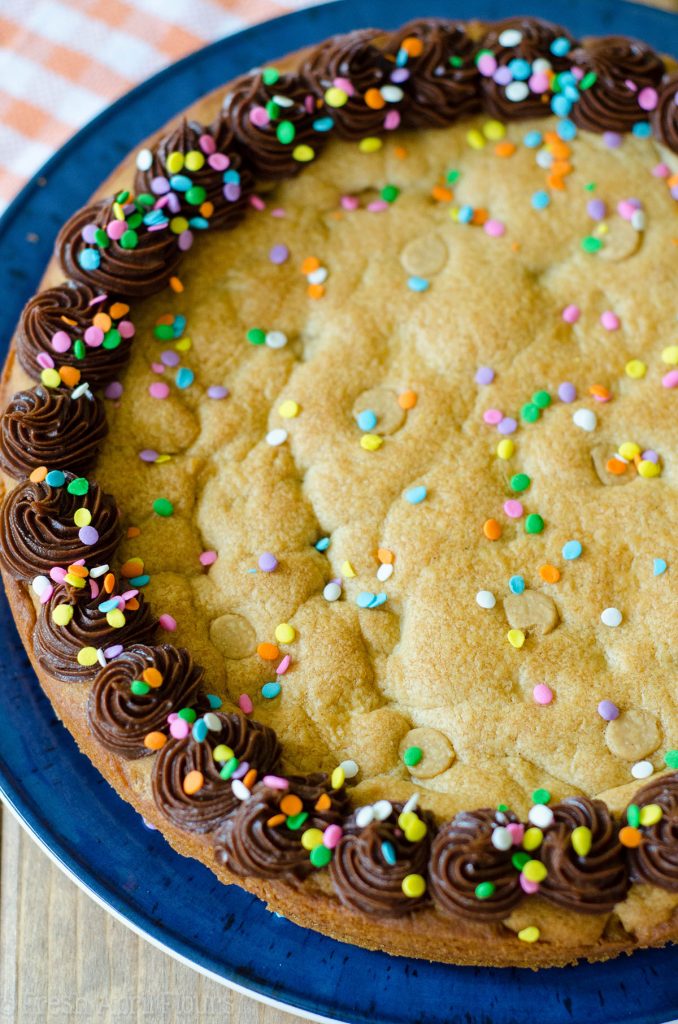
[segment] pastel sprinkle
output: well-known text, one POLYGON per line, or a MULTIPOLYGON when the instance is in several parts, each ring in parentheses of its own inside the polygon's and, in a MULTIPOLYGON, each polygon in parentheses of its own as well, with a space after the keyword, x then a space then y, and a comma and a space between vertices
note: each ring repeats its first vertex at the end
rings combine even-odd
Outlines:
POLYGON ((423 502, 427 496, 427 488, 421 484, 405 491, 404 497, 407 502, 413 505, 417 505, 423 502))
POLYGON ((550 687, 543 683, 541 684, 537 684, 533 689, 533 697, 536 703, 543 705, 547 705, 551 703, 553 699, 553 692, 550 687))

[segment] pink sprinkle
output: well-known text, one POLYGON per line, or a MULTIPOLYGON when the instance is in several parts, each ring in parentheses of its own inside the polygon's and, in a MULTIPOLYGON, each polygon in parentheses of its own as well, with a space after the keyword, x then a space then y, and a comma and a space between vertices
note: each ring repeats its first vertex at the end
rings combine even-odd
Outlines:
POLYGON ((389 110, 386 115, 384 121, 384 129, 388 131, 397 129, 400 125, 401 121, 401 116, 399 110, 389 110))
POLYGON ((671 172, 669 167, 664 163, 659 163, 653 168, 651 173, 655 177, 663 179, 669 177, 671 172))
POLYGON ((131 600, 140 594, 138 589, 132 589, 127 591, 120 595, 120 600, 124 602, 131 600))
POLYGON ((229 158, 225 154, 215 153, 209 156, 207 162, 210 168, 218 172, 222 172, 228 168, 230 164, 229 158))
POLYGON ((250 109, 249 117, 252 124, 256 127, 262 129, 266 128, 270 122, 270 117, 265 107, 259 106, 255 106, 250 109))
POLYGON ((285 655, 276 670, 276 675, 281 675, 285 674, 289 667, 291 659, 289 655, 285 655))
POLYGON ((576 304, 570 304, 563 309, 562 314, 562 319, 569 324, 573 324, 577 322, 581 315, 581 310, 576 304))
POLYGON ((85 331, 83 337, 86 345, 90 347, 100 347, 104 339, 104 334, 100 327, 90 326, 85 331))
POLYGON ((608 311, 603 312, 600 318, 600 322, 605 329, 609 331, 614 331, 620 328, 620 321, 618 316, 613 312, 608 310, 608 311))
POLYGON ((638 101, 640 108, 646 111, 651 111, 656 108, 658 101, 658 93, 654 88, 646 87, 641 89, 638 95, 638 101))
POLYGON ((127 225, 126 221, 117 219, 112 221, 107 225, 106 230, 107 235, 113 240, 119 240, 127 229, 127 225))
POLYGON ((165 368, 163 362, 152 362, 150 365, 151 370, 155 373, 160 374, 164 373, 165 368))
POLYGON ((289 788, 289 784, 288 780, 282 777, 274 775, 265 775, 262 780, 263 784, 269 788, 280 790, 285 790, 289 788))
POLYGON ((39 599, 41 604, 45 604, 49 601, 53 594, 54 588, 49 584, 42 592, 39 599))
POLYGON ((367 209, 370 212, 383 212, 389 208, 389 203, 382 199, 378 199, 373 201, 368 204, 367 209))
POLYGON ((492 77, 497 67, 496 60, 492 54, 488 53, 484 53, 477 61, 477 67, 480 74, 485 77, 492 77))
POLYGON ((158 382, 153 382, 149 387, 149 393, 153 398, 160 399, 165 399, 169 396, 170 390, 168 384, 159 380, 158 382))
POLYGON ((490 425, 497 425, 503 418, 503 414, 500 410, 491 408, 487 410, 483 413, 483 418, 484 422, 490 425))
POLYGON ((45 352, 42 352, 37 355, 36 360, 39 365, 44 369, 51 369, 55 367, 55 362, 49 354, 45 352))
POLYGON ((528 83, 531 93, 540 94, 547 92, 550 86, 550 82, 548 76, 543 72, 533 73, 529 80, 528 83))
POLYGON ((135 334, 135 328, 133 323, 128 320, 121 320, 117 325, 117 329, 123 339, 131 339, 135 334))
POLYGON ((101 293, 93 298, 89 304, 88 308, 102 303, 106 301, 109 296, 105 293, 101 293))
POLYGON ((117 381, 113 381, 105 388, 104 394, 107 399, 114 400, 118 400, 123 395, 123 386, 121 382, 117 381))
POLYGON ((359 206, 359 199, 357 196, 349 195, 345 195, 341 197, 340 203, 341 207, 345 210, 351 211, 356 210, 359 206))
POLYGON ((338 77, 334 79, 333 85, 337 88, 343 90, 348 96, 352 96, 356 93, 354 87, 350 79, 338 77))
POLYGON ((213 154, 216 150, 216 143, 214 139, 211 135, 205 133, 200 136, 199 143, 200 148, 204 154, 213 154))
POLYGON ((253 703, 250 697, 246 694, 241 694, 238 700, 238 704, 240 708, 244 714, 251 714, 254 709, 253 703))
POLYGON ((523 514, 523 507, 520 501, 514 499, 510 499, 505 502, 503 507, 505 514, 511 518, 520 518, 523 514))
POLYGON ((488 219, 484 225, 484 230, 486 234, 492 237, 500 237, 505 234, 506 228, 502 222, 494 219, 488 219))
POLYGON ((279 219, 286 217, 286 212, 284 208, 280 207, 276 207, 270 211, 272 217, 279 219))
POLYGON ((521 873, 520 877, 520 881, 521 887, 525 893, 530 894, 536 894, 539 890, 539 883, 533 882, 529 880, 521 873))
POLYGON ((265 201, 260 197, 254 194, 250 196, 250 203, 252 207, 259 211, 263 211, 266 207, 265 201))
POLYGON ((533 690, 533 695, 535 702, 541 705, 547 705, 551 703, 553 699, 553 691, 545 684, 537 684, 533 690))
POLYGON ((678 369, 674 369, 665 374, 662 379, 662 383, 663 387, 670 389, 678 387, 678 369))
POLYGON ((524 837, 525 827, 522 823, 510 823, 506 826, 512 837, 513 845, 518 847, 522 842, 524 837))
POLYGON ((67 573, 67 570, 61 567, 52 567, 49 573, 50 577, 54 582, 59 583, 63 582, 67 573))
POLYGON ((159 618, 159 625, 167 631, 172 632, 176 631, 177 627, 177 623, 173 616, 172 616, 167 613, 163 613, 159 618))
POLYGON ((620 216, 630 222, 634 213, 642 207, 638 200, 632 199, 626 199, 620 201, 617 205, 617 210, 620 216))
POLYGON ((328 826, 323 834, 323 845, 329 849, 334 849, 341 839, 343 832, 342 828, 336 824, 332 824, 328 826))
POLYGON ((96 580, 90 577, 89 581, 90 592, 92 599, 96 599, 99 595, 100 589, 98 584, 96 580))
POLYGON ((181 718, 177 717, 170 725, 169 729, 172 736, 177 739, 182 739, 187 737, 189 733, 189 726, 188 722, 181 718))
POLYGON ((203 566, 208 566, 214 564, 217 559, 217 552, 213 550, 206 550, 200 554, 199 558, 200 562, 203 566))
POLYGON ((64 331, 57 331, 52 337, 51 342, 52 348, 58 353, 62 354, 68 351, 71 347, 72 342, 70 336, 64 331))

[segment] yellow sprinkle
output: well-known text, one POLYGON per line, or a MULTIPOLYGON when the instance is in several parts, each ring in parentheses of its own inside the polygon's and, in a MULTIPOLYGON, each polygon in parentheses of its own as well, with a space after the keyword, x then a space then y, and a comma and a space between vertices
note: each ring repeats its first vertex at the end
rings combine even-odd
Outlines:
POLYGON ((77 576, 73 573, 67 573, 64 578, 64 582, 68 583, 71 586, 79 589, 84 588, 86 582, 84 578, 77 576))
POLYGON ((485 138, 481 132, 477 129, 470 129, 466 135, 466 141, 473 149, 480 150, 485 146, 486 142, 485 138))
POLYGON ((170 454, 159 454, 155 460, 155 464, 158 465, 166 463, 172 460, 170 454))
POLYGON ((225 744, 219 744, 214 748, 212 756, 215 761, 220 762, 224 762, 228 761, 235 756, 233 750, 225 744))
POLYGON ((198 171, 205 165, 205 157, 200 151, 192 150, 187 153, 186 154, 184 162, 186 169, 190 171, 198 171))
POLYGON ((45 369, 41 371, 40 378, 42 383, 45 387, 52 388, 58 387, 61 383, 61 378, 57 370, 53 369, 45 369))
POLYGON ((312 161, 315 156, 315 151, 309 146, 305 144, 300 144, 295 146, 292 152, 293 159, 299 162, 304 163, 312 161))
POLYGON ((662 349, 661 358, 664 363, 668 365, 678 365, 678 345, 672 345, 662 349))
POLYGON ((300 407, 296 401, 290 400, 284 400, 278 408, 278 412, 281 417, 286 419, 290 418, 294 418, 300 413, 300 407))
POLYGON ((509 642, 514 648, 519 649, 524 645, 525 639, 525 635, 523 631, 518 629, 510 629, 507 634, 507 638, 509 642))
POLYGON ((344 770, 340 765, 333 770, 331 777, 331 787, 336 790, 341 788, 344 784, 345 780, 345 774, 344 770))
POLYGON ((55 607, 52 612, 52 618, 55 623, 60 626, 65 626, 71 621, 74 611, 73 606, 65 604, 60 604, 55 607))
POLYGON ((421 897, 426 892, 426 881, 420 874, 409 874, 402 880, 402 890, 405 895, 411 898, 421 897))
POLYGON ((179 216, 174 216, 169 223, 169 227, 171 232, 178 235, 189 229, 189 222, 185 217, 179 216))
POLYGON ((404 831, 411 826, 417 820, 417 816, 415 812, 410 811, 400 813, 397 824, 399 828, 404 831))
POLYGON ((502 459, 507 460, 511 458, 515 451, 515 443, 510 439, 502 439, 497 446, 497 456, 502 459))
POLYGON ((448 210, 449 215, 452 220, 456 222, 458 221, 459 209, 458 207, 450 207, 448 210))
POLYGON ((408 824, 404 831, 406 839, 410 842, 417 842, 424 838, 428 830, 424 821, 415 815, 414 817, 414 821, 408 824))
POLYGON ((586 826, 578 826, 573 831, 571 835, 571 839, 572 847, 579 857, 586 857, 590 851, 592 843, 592 831, 586 826))
POLYGON ((607 234, 609 230, 608 226, 603 222, 598 224, 593 233, 599 236, 607 234))
POLYGON ((79 527, 83 527, 89 525, 92 519, 91 513, 87 508, 84 507, 77 509, 74 515, 74 522, 79 527))
POLYGON ((638 465, 638 472, 641 477, 646 478, 651 478, 659 476, 661 473, 661 469, 660 465, 649 460, 641 460, 638 465))
POLYGON ((539 940, 540 934, 539 928, 535 926, 528 926, 518 932, 518 937, 522 942, 533 943, 539 940))
POLYGON ((488 120, 483 126, 482 131, 486 139, 493 141, 498 141, 504 138, 506 134, 506 126, 499 121, 495 120, 488 120))
POLYGON ((354 578, 356 575, 356 573, 349 561, 343 561, 341 568, 341 574, 346 578, 354 578))
POLYGON ((125 214, 124 210, 122 206, 119 202, 115 202, 112 206, 112 210, 113 214, 116 219, 121 221, 125 220, 125 214))
POLYGON ((648 804, 640 809, 639 820, 641 826, 650 826, 659 822, 663 816, 663 811, 660 805, 656 804, 648 804))
POLYGON ((188 337, 184 337, 175 343, 175 349, 180 352, 185 352, 190 350, 192 346, 192 340, 188 337))
POLYGON ((632 461, 641 451, 640 447, 635 442, 624 442, 618 449, 619 454, 625 459, 632 461))
MULTIPOLYGON (((166 167, 171 174, 177 174, 184 168, 184 155, 178 151, 174 151, 167 156, 166 167)), ((194 170, 198 168, 190 168, 194 170)))
POLYGON ((345 90, 335 86, 334 86, 327 89, 324 95, 324 98, 327 105, 331 107, 336 108, 343 106, 347 103, 349 97, 345 90))
POLYGON ((536 849, 541 845, 543 838, 543 833, 541 829, 537 827, 530 827, 525 831, 523 839, 523 847, 528 852, 536 849))
POLYGON ((383 440, 380 436, 373 434, 365 434, 361 437, 360 444, 363 449, 369 451, 376 451, 382 446, 383 440))
POLYGON ((296 633, 295 629, 287 623, 282 623, 276 627, 274 636, 277 642, 287 644, 291 643, 295 639, 296 633))
POLYGON ((527 880, 531 882, 538 883, 542 882, 547 876, 547 868, 541 861, 535 860, 531 860, 526 863, 522 869, 522 873, 527 880))
POLYGON ((121 609, 116 608, 106 613, 106 619, 109 625, 113 628, 122 628, 125 624, 125 616, 121 609))
POLYGON ((374 137, 368 137, 361 140, 358 145, 359 150, 364 153, 371 153, 376 152, 381 149, 383 144, 381 139, 374 137))
POLYGON ((96 664, 98 660, 97 651, 94 647, 84 647, 77 653, 77 661, 81 666, 90 667, 96 664))
POLYGON ((647 367, 645 363, 638 359, 628 361, 625 367, 625 371, 628 376, 634 379, 640 379, 644 377, 647 371, 647 367))
POLYGON ((301 841, 303 847, 308 851, 310 851, 323 843, 323 832, 317 828, 309 828, 302 834, 301 841))

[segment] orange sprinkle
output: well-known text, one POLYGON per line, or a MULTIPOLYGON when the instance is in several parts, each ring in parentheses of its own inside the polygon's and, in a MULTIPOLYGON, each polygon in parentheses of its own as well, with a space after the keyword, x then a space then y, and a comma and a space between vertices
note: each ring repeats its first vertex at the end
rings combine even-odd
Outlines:
POLYGON ((495 147, 495 154, 497 157, 506 158, 512 156, 517 148, 514 143, 510 141, 501 141, 495 147))
POLYGON ((325 288, 323 284, 312 284, 308 286, 307 293, 310 299, 319 299, 323 297, 325 293, 325 288))
POLYGON ((393 151, 394 155, 399 159, 405 159, 407 156, 407 149, 400 145, 395 145, 393 151))
POLYGON ((414 36, 408 36, 400 43, 400 48, 411 57, 417 57, 421 55, 423 51, 423 44, 422 40, 414 36))
POLYGON ((161 732, 155 731, 148 733, 144 739, 144 746, 148 749, 155 751, 161 749, 167 741, 167 737, 161 732))
POLYGON ((96 313, 92 320, 92 324, 101 329, 104 333, 111 329, 112 324, 111 317, 106 313, 104 311, 96 313))
POLYGON ((443 202, 450 202, 453 198, 453 194, 451 190, 443 186, 435 185, 432 190, 432 196, 436 201, 443 202))
POLYGON ((572 172, 572 165, 566 161, 554 161, 550 169, 552 174, 559 176, 566 176, 572 172))
POLYGON ((318 799, 315 806, 315 810, 320 811, 324 811, 328 810, 331 806, 331 799, 327 793, 323 793, 318 799))
POLYGON ((207 219, 211 217, 214 211, 214 207, 213 203, 209 201, 205 201, 199 208, 201 215, 207 219))
POLYGON ((285 814, 278 814, 271 817, 265 822, 268 827, 275 827, 285 822, 286 818, 285 814))
POLYGON ((628 848, 635 848, 640 845, 642 838, 640 831, 632 826, 624 826, 619 833, 619 839, 622 845, 628 848))
POLYGON ((307 275, 320 268, 321 263, 317 257, 310 256, 304 259, 301 265, 301 274, 307 275))
POLYGON ((280 800, 280 809, 286 816, 294 816, 300 813, 303 809, 303 805, 301 799, 294 794, 287 794, 280 800))
POLYGON ((31 472, 29 477, 30 481, 38 483, 43 481, 47 475, 48 469, 44 466, 40 466, 35 469, 31 472))
POLYGON ((511 243, 511 250, 515 252, 521 251, 520 250, 521 246, 521 244, 515 241, 511 243))
POLYGON ((377 556, 379 561, 383 564, 393 564, 395 560, 395 556, 393 552, 388 549, 383 548, 379 548, 377 552, 377 556))
POLYGON ((546 582, 551 583, 555 583, 559 581, 561 577, 560 571, 557 567, 550 564, 545 564, 540 567, 539 572, 542 579, 546 582))
POLYGON ((128 539, 131 539, 140 536, 141 532, 140 528, 135 526, 131 526, 127 528, 127 533, 126 535, 128 539))
POLYGON ((486 538, 492 541, 498 540, 502 534, 502 529, 500 524, 494 519, 490 518, 483 524, 483 532, 486 538))
POLYGON ((163 682, 163 677, 157 668, 150 666, 143 670, 142 675, 142 680, 148 684, 153 689, 159 688, 163 682))
POLYGON ((368 107, 375 110, 379 110, 384 107, 386 102, 380 91, 375 88, 369 88, 364 95, 364 101, 368 107))
POLYGON ((180 279, 176 276, 172 276, 169 280, 169 284, 171 288, 174 292, 178 294, 183 292, 184 288, 183 284, 180 279))
POLYGON ((125 603, 126 610, 134 611, 138 610, 140 606, 139 602, 137 598, 130 598, 125 603))
POLYGON ((399 394, 398 399, 398 404, 402 409, 407 410, 414 408, 417 403, 417 393, 411 390, 407 390, 399 394))
POLYGON ((62 321, 70 326, 76 326, 77 322, 74 320, 62 314, 60 318, 62 321))
POLYGON ((74 387, 79 383, 81 376, 81 372, 78 368, 70 366, 61 366, 58 371, 61 379, 67 387, 74 387))
POLYGON ((472 219, 472 223, 478 225, 483 225, 488 219, 489 215, 487 210, 483 208, 478 208, 474 210, 472 219))
POLYGON ((103 587, 105 593, 109 594, 113 592, 116 582, 114 573, 107 573, 105 577, 104 576, 103 587))
POLYGON ((556 160, 562 160, 568 157, 571 153, 571 148, 563 141, 559 139, 549 144, 549 150, 556 160))
POLYGON ((156 321, 156 325, 172 325, 174 322, 174 318, 173 314, 162 314, 156 321))
POLYGON ((120 302, 114 302, 110 308, 110 315, 113 319, 117 320, 125 316, 129 311, 130 307, 126 303, 120 302))
POLYGON ((614 475, 623 475, 627 470, 627 463, 613 456, 607 462, 605 467, 608 472, 614 475))
POLYGON ((242 780, 244 784, 248 789, 252 789, 256 781, 257 775, 257 771, 255 768, 251 768, 246 774, 242 780))
POLYGON ((275 644, 267 642, 263 642, 257 645, 257 653, 263 660, 270 661, 276 660, 279 655, 279 649, 275 644))
POLYGON ((678 173, 677 173, 670 176, 667 180, 667 185, 671 188, 678 185, 678 173))
POLYGON ((134 557, 124 562, 120 569, 121 575, 126 578, 133 578, 142 574, 144 569, 144 563, 142 559, 138 557, 134 557))
POLYGON ((551 189, 556 190, 561 190, 561 191, 565 189, 565 183, 562 177, 554 174, 547 175, 547 184, 551 189))
POLYGON ((612 393, 605 387, 601 385, 593 385, 588 388, 590 394, 601 401, 606 402, 612 399, 612 393))
POLYGON ((544 139, 545 143, 550 144, 557 144, 562 141, 558 135, 555 131, 549 131, 544 133, 544 139))
POLYGON ((73 575, 82 578, 86 578, 89 574, 89 570, 85 566, 81 565, 75 565, 75 564, 68 567, 68 572, 73 575))
POLYGON ((203 773, 197 770, 191 770, 186 776, 183 781, 183 790, 188 796, 193 795, 199 791, 204 785, 204 778, 203 773))

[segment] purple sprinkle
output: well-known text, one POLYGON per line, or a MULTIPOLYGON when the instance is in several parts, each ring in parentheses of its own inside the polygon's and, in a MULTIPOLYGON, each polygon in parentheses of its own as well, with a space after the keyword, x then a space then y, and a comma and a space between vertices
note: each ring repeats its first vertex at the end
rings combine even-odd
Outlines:
POLYGON ((278 560, 271 552, 263 552, 258 559, 258 565, 261 570, 265 572, 271 572, 275 570, 278 565, 278 560))
POLYGON ((95 238, 95 234, 97 230, 97 225, 92 223, 91 223, 84 226, 81 233, 83 240, 89 245, 94 244, 95 238))
POLYGON ((400 84, 406 81, 410 78, 410 73, 408 69, 404 67, 393 69, 390 75, 390 81, 396 84, 400 84))
POLYGON ((168 179, 163 176, 156 176, 151 181, 151 190, 154 195, 163 195, 169 193, 171 187, 168 179))
POLYGON ((243 761, 232 774, 231 778, 235 779, 239 779, 246 775, 249 770, 250 766, 247 761, 243 761))
POLYGON ((499 433, 506 435, 513 434, 517 428, 517 421, 511 417, 504 417, 499 423, 497 427, 499 433))
POLYGON ((513 79, 512 73, 508 66, 499 66, 496 70, 493 76, 495 82, 499 85, 508 85, 513 79))
POLYGON ((603 700, 598 705, 598 713, 605 721, 612 721, 619 717, 620 712, 615 704, 608 700, 603 700))
POLYGON ((104 649, 104 654, 107 659, 112 659, 118 657, 122 653, 123 649, 123 644, 116 644, 104 649))
POLYGON ((647 461, 657 464, 659 463, 659 457, 657 452, 653 450, 647 450, 641 453, 641 459, 647 461))
POLYGON ((492 383, 495 377, 494 370, 486 366, 482 366, 478 368, 475 377, 475 382, 480 385, 488 385, 492 383))
POLYGON ((558 390, 558 395, 561 401, 568 404, 574 402, 576 398, 576 390, 573 384, 569 382, 560 383, 558 390))
POLYGON ((99 538, 99 533, 93 526, 88 525, 79 529, 78 535, 81 542, 82 543, 87 546, 91 546, 97 542, 99 538))
POLYGON ((598 221, 602 220, 606 217, 607 210, 605 202, 601 199, 591 199, 587 205, 587 211, 589 215, 593 220, 598 221))
POLYGON ((613 149, 619 148, 622 144, 622 136, 618 133, 609 131, 603 133, 603 141, 606 146, 613 149))
POLYGON ((160 355, 161 362, 167 367, 174 367, 178 365, 180 361, 180 354, 172 350, 166 350, 160 355))
POLYGON ((189 230, 183 230, 178 236, 177 242, 178 248, 182 251, 186 251, 190 249, 193 243, 193 233, 189 230))
POLYGON ((239 183, 229 182, 224 186, 223 191, 224 196, 228 201, 235 202, 241 197, 241 187, 239 183))
POLYGON ((207 388, 207 396, 212 399, 225 399, 229 394, 229 390, 227 387, 218 385, 213 385, 207 388))
POLYGON ((272 263, 278 265, 283 264, 289 257, 289 250, 287 246, 283 244, 276 244, 269 250, 269 258, 272 263))
POLYGON ((142 461, 149 463, 153 463, 157 460, 158 456, 158 452, 154 450, 149 449, 145 449, 139 452, 139 456, 142 461))

